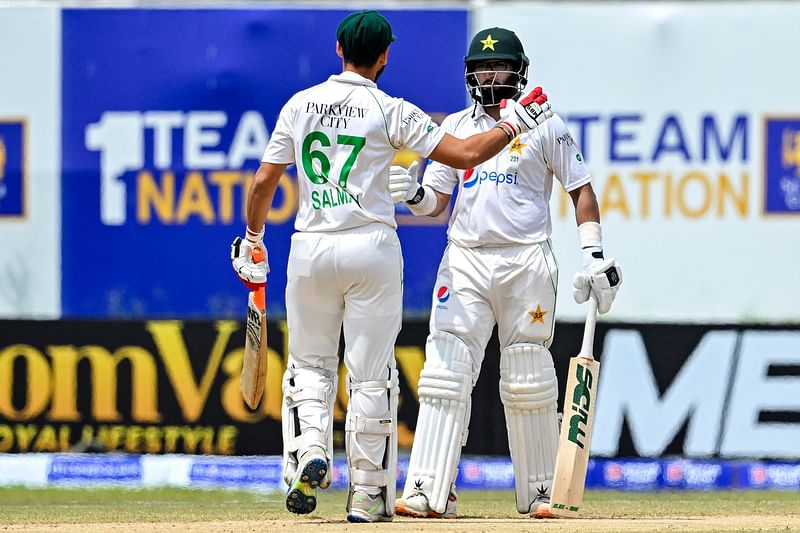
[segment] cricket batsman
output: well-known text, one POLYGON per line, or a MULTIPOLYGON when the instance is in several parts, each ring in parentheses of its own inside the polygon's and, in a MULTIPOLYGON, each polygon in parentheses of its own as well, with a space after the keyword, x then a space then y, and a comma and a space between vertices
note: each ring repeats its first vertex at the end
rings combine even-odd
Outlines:
MULTIPOLYGON (((550 517, 548 504, 558 442, 557 381, 549 346, 553 340, 558 271, 550 239, 551 219, 549 204, 554 176, 573 200, 583 256, 583 269, 573 278, 575 302, 586 302, 591 292, 596 295, 601 313, 608 312, 621 282, 621 270, 615 260, 604 256, 598 204, 581 151, 561 118, 556 114, 539 128, 515 134, 494 158, 463 170, 436 161, 427 167, 420 188, 415 171, 392 166, 390 181, 397 201, 404 201, 415 216, 438 216, 450 202, 452 193, 458 187, 458 198, 449 222, 447 246, 437 274, 426 349, 426 361, 420 377, 418 392, 420 408, 403 497, 396 502, 397 514, 421 518, 456 518, 455 480, 462 447, 466 442, 471 408, 471 392, 477 380, 492 330, 497 325, 501 350, 499 390, 504 409, 514 474, 517 512, 538 517, 550 517), (421 188, 430 202, 423 204, 416 201, 421 188)), ((479 31, 472 40, 465 58, 466 86, 475 104, 446 118, 441 127, 455 137, 466 137, 490 130, 513 108, 527 82, 529 61, 515 32, 496 27, 479 31)))

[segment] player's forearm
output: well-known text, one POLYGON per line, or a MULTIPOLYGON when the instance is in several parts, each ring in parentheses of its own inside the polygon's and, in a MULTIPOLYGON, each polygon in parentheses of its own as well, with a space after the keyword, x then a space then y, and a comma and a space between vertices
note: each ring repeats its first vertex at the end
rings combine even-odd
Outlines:
POLYGON ((277 165, 269 163, 262 163, 256 173, 247 194, 246 213, 247 225, 253 232, 260 232, 264 225, 279 181, 283 173, 285 165, 277 165))
POLYGON ((594 191, 590 184, 588 184, 576 190, 570 192, 575 208, 576 221, 578 226, 586 222, 600 222, 600 216, 598 203, 594 191))
POLYGON ((461 169, 471 168, 489 159, 501 151, 511 140, 506 132, 498 128, 493 128, 489 131, 471 136, 465 139, 459 139, 447 134, 428 157, 434 160, 454 168, 461 169))

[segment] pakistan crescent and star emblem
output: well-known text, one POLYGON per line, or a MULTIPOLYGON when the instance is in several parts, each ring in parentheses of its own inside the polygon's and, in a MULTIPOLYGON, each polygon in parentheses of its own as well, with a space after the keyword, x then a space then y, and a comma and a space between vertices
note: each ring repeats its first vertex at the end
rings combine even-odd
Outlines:
POLYGON ((514 153, 518 153, 521 157, 522 153, 522 149, 526 147, 527 145, 521 142, 520 137, 514 139, 510 145, 509 151, 509 155, 514 153))
POLYGON ((491 34, 488 34, 486 38, 486 39, 480 41, 483 45, 482 51, 485 50, 490 49, 494 51, 494 45, 500 40, 496 40, 492 38, 491 34))
POLYGON ((539 304, 537 304, 537 308, 533 311, 529 311, 528 313, 531 317, 531 324, 538 322, 544 324, 544 315, 548 312, 542 310, 539 304))

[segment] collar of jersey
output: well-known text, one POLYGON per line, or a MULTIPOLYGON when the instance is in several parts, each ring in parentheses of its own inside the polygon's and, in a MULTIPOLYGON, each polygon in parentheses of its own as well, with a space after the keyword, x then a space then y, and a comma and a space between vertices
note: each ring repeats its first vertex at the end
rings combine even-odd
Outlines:
POLYGON ((352 71, 344 71, 340 74, 330 76, 329 80, 338 82, 355 84, 368 86, 371 87, 377 87, 376 83, 352 71))
POLYGON ((472 115, 473 121, 477 123, 478 122, 486 118, 494 120, 485 110, 483 106, 479 104, 475 104, 475 111, 472 115))

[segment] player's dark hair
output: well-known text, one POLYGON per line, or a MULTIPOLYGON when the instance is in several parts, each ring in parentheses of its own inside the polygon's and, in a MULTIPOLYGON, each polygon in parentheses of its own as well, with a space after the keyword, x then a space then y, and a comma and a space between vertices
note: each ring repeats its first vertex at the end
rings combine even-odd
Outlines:
POLYGON ((371 67, 377 62, 380 55, 384 52, 382 51, 376 54, 375 52, 364 52, 348 51, 343 48, 343 57, 346 62, 358 67, 371 67))

